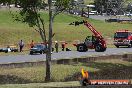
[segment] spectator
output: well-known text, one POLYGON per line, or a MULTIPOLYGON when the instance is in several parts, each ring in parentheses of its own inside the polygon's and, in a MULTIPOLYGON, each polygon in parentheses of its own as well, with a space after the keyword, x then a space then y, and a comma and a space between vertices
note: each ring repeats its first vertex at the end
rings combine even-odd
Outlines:
POLYGON ((19 43, 20 52, 22 52, 23 51, 24 43, 22 39, 19 43))
POLYGON ((34 41, 32 40, 30 44, 30 48, 33 48, 34 46, 34 41))
POLYGON ((62 51, 64 51, 67 43, 65 42, 63 42, 62 45, 62 51))
POLYGON ((55 48, 57 53, 58 53, 58 49, 59 45, 57 41, 55 41, 55 48))

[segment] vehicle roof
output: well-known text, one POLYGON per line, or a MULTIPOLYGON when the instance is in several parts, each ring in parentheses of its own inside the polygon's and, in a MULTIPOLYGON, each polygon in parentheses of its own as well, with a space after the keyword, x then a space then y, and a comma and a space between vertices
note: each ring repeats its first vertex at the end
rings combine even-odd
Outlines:
POLYGON ((128 30, 117 30, 119 31, 115 31, 118 32, 132 32, 128 30))

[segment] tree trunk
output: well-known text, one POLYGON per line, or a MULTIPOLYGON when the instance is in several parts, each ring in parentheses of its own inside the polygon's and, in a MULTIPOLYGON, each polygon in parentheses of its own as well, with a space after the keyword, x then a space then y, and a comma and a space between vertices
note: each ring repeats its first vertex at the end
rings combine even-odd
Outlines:
POLYGON ((48 47, 48 52, 46 54, 46 74, 45 81, 48 82, 51 80, 51 59, 52 45, 52 22, 53 24, 52 17, 52 12, 51 8, 52 0, 48 0, 49 6, 49 34, 48 47))
POLYGON ((19 0, 15 0, 15 7, 17 7, 18 1, 19 0))
POLYGON ((46 75, 45 80, 46 82, 50 82, 51 78, 51 53, 47 52, 46 55, 46 75))

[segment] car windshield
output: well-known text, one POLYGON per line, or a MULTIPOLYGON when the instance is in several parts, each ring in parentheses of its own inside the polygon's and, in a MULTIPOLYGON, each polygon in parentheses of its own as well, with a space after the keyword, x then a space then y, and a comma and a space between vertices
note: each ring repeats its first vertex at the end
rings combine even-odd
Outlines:
POLYGON ((44 45, 35 45, 34 48, 36 48, 40 49, 44 48, 44 45))
POLYGON ((117 32, 119 33, 115 33, 114 38, 127 38, 129 33, 127 32, 117 32))

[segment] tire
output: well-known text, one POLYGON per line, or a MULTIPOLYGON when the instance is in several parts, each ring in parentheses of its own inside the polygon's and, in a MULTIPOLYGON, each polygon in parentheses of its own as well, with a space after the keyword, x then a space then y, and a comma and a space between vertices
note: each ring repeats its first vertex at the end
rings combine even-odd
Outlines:
POLYGON ((40 54, 43 54, 42 50, 41 52, 40 50, 40 54))
POLYGON ((131 48, 132 46, 132 44, 130 44, 129 43, 128 48, 131 48))
POLYGON ((106 48, 102 48, 102 52, 106 51, 106 48))
POLYGON ((117 48, 120 48, 118 47, 120 46, 116 45, 117 48))
POLYGON ((78 44, 77 47, 77 51, 82 52, 86 52, 88 49, 86 45, 84 44, 78 44))
POLYGON ((128 44, 128 48, 131 48, 130 44, 129 46, 128 44))
POLYGON ((33 52, 30 52, 30 55, 33 55, 33 52))
POLYGON ((101 44, 97 44, 95 47, 95 51, 98 52, 103 52, 107 49, 105 48, 103 48, 101 44))

